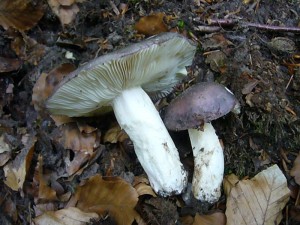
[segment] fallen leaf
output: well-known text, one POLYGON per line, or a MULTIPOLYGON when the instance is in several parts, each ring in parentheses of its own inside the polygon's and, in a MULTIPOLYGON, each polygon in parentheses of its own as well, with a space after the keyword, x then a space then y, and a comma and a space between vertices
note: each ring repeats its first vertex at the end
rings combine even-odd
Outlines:
POLYGON ((194 221, 194 217, 190 216, 192 215, 189 215, 181 217, 180 216, 179 220, 181 224, 186 225, 192 225, 194 221))
MULTIPOLYGON (((9 218, 10 220, 10 224, 17 224, 17 223, 19 212, 16 205, 17 203, 14 197, 10 195, 6 194, 5 194, 2 192, 0 196, 1 211, 2 215, 4 214, 6 218, 9 218)), ((8 224, 3 221, 2 216, 1 221, 2 224, 8 224)))
POLYGON ((79 12, 79 8, 76 3, 77 2, 83 2, 83 0, 76 1, 70 0, 48 0, 48 3, 53 12, 59 19, 62 25, 66 25, 71 23, 75 18, 78 12, 79 12))
POLYGON ((225 176, 223 180, 223 186, 226 197, 227 196, 229 195, 232 188, 239 182, 239 178, 234 174, 230 174, 226 176, 225 176))
POLYGON ((167 26, 164 21, 165 14, 160 12, 158 13, 157 13, 140 18, 140 20, 136 23, 134 27, 137 32, 141 34, 143 34, 149 36, 157 34, 164 32, 167 32, 168 30, 167 26))
POLYGON ((111 127, 109 129, 105 134, 104 137, 104 143, 112 143, 123 142, 124 140, 129 138, 125 131, 121 129, 120 125, 116 123, 111 127))
POLYGON ((69 63, 65 63, 60 65, 52 70, 47 74, 46 73, 42 73, 36 82, 33 88, 32 98, 32 102, 36 111, 40 112, 45 110, 45 102, 52 93, 54 89, 63 78, 66 75, 75 70, 75 66, 69 63))
POLYGON ((38 166, 39 188, 38 199, 41 200, 52 201, 57 200, 56 192, 52 188, 48 186, 48 182, 44 176, 43 171, 43 158, 44 157, 40 156, 38 158, 38 166))
POLYGON ((223 34, 218 33, 214 33, 205 36, 204 40, 201 41, 201 46, 205 51, 209 51, 218 49, 222 48, 221 49, 227 48, 229 46, 233 46, 234 44, 230 41, 226 39, 223 35, 223 34))
POLYGON ((11 188, 12 190, 17 191, 22 188, 25 180, 25 178, 30 166, 34 151, 34 144, 36 140, 36 138, 35 137, 31 137, 26 145, 12 162, 10 162, 3 168, 6 180, 4 182, 7 186, 11 188))
POLYGON ((226 223, 226 217, 224 213, 220 212, 214 212, 214 213, 207 215, 201 215, 197 213, 196 213, 193 224, 191 225, 225 225, 226 223))
POLYGON ((15 71, 15 70, 19 69, 22 63, 20 59, 14 58, 12 58, 0 57, 0 73, 7 72, 15 71))
POLYGON ((11 150, 10 146, 5 142, 5 139, 3 133, 0 137, 0 154, 6 152, 10 152, 11 150))
POLYGON ((2 166, 6 164, 11 157, 11 148, 5 141, 4 135, 1 135, 0 138, 0 166, 2 166))
POLYGON ((124 180, 118 177, 113 177, 103 178, 99 175, 96 175, 87 180, 85 184, 77 188, 74 198, 77 202, 76 206, 80 209, 86 212, 95 212, 101 216, 105 216, 107 212, 119 224, 127 225, 131 225, 134 220, 139 217, 138 213, 134 209, 138 201, 138 194, 134 188, 128 183, 124 180))
POLYGON ((15 36, 13 41, 11 43, 11 47, 15 52, 16 54, 20 59, 33 65, 37 65, 44 55, 45 55, 47 48, 46 46, 41 44, 37 43, 37 41, 32 38, 31 38, 24 33, 21 34, 23 35, 15 36))
POLYGON ((216 72, 225 72, 222 70, 226 69, 226 62, 227 58, 226 54, 222 51, 215 51, 211 52, 208 53, 210 54, 206 54, 207 56, 207 57, 205 61, 206 64, 209 64, 211 69, 216 72))
POLYGON ((30 0, 13 0, 15 1, 7 0, 1 0, 0 3, 0 24, 3 28, 7 30, 10 27, 14 28, 20 31, 24 31, 29 29, 36 25, 37 23, 42 17, 44 15, 44 11, 41 4, 34 6, 32 5, 30 0))
POLYGON ((77 225, 84 225, 88 223, 92 219, 97 219, 100 217, 95 213, 88 213, 84 212, 77 208, 71 207, 70 208, 58 210, 59 211, 49 211, 35 218, 34 217, 34 221, 35 225, 43 225, 47 224, 56 225, 70 225, 68 224, 77 225))
POLYGON ((293 164, 293 167, 290 172, 290 175, 294 177, 297 184, 300 185, 300 153, 299 153, 295 160, 293 164))
POLYGON ((60 127, 62 135, 59 139, 59 142, 63 145, 65 149, 71 149, 74 151, 79 151, 84 153, 85 154, 92 154, 95 148, 99 146, 100 142, 100 135, 97 129, 92 132, 89 133, 81 132, 77 124, 75 123, 69 123, 65 124, 60 127))
POLYGON ((136 190, 139 196, 146 195, 150 195, 154 197, 158 197, 157 196, 149 184, 141 183, 138 184, 133 187, 136 189, 136 190))
POLYGON ((227 197, 226 213, 228 225, 253 225, 263 225, 261 224, 268 225, 279 224, 282 218, 282 211, 289 199, 290 192, 287 186, 287 180, 277 165, 273 165, 260 173, 250 180, 244 180, 240 181, 231 189, 230 193, 227 197))

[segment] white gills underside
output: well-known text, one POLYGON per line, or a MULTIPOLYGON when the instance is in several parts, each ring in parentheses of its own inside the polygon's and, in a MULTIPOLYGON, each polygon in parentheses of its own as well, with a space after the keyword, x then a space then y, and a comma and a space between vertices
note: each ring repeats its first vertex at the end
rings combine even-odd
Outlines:
MULTIPOLYGON (((71 116, 84 116, 88 115, 102 107, 110 105, 113 99, 120 94, 122 90, 131 88, 137 86, 142 86, 146 92, 154 92, 162 90, 168 90, 181 80, 186 66, 191 64, 195 51, 195 45, 187 44, 187 40, 179 37, 175 37, 165 42, 158 44, 153 44, 141 50, 139 49, 135 52, 123 56, 117 59, 107 60, 93 67, 89 66, 74 71, 70 78, 66 77, 64 82, 47 101, 47 107, 52 114, 57 114, 71 116)), ((113 57, 106 56, 108 59, 113 57)))

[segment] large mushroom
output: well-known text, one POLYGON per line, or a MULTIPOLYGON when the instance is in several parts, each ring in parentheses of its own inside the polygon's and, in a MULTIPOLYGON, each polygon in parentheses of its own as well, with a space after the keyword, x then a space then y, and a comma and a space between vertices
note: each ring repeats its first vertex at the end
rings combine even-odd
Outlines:
POLYGON ((160 116, 153 103, 145 91, 149 92, 152 96, 161 91, 167 92, 187 74, 186 67, 191 65, 196 49, 196 45, 182 35, 175 33, 165 33, 153 37, 125 48, 100 57, 89 62, 64 78, 52 95, 47 101, 46 106, 52 114, 65 115, 72 117, 95 115, 101 111, 107 111, 108 108, 112 107, 118 122, 132 140, 137 157, 145 171, 154 190, 159 194, 164 196, 174 194, 180 194, 185 187, 187 180, 187 174, 180 161, 178 152, 160 116))
POLYGON ((213 127, 210 122, 226 114, 231 111, 238 113, 240 105, 234 95, 226 88, 219 84, 211 82, 202 82, 204 83, 199 83, 189 88, 171 102, 168 106, 165 113, 164 121, 167 128, 175 131, 184 130, 188 130, 194 157, 194 172, 192 182, 192 191, 196 199, 212 203, 218 200, 221 193, 220 191, 223 178, 224 168, 224 160, 222 147, 213 127))

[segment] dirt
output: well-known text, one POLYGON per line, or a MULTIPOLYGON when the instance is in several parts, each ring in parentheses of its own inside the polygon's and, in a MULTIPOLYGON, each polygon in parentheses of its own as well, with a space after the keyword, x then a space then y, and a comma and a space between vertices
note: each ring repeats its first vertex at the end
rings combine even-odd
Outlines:
MULTIPOLYGON (((258 27, 250 27, 248 23, 288 27, 299 27, 300 13, 299 1, 272 0, 248 1, 233 0, 229 1, 218 1, 160 0, 150 1, 146 0, 112 1, 100 1, 92 0, 77 4, 80 10, 75 19, 70 25, 62 26, 59 20, 45 3, 45 14, 37 25, 28 31, 27 35, 43 47, 43 54, 35 54, 34 63, 24 60, 22 66, 16 70, 0 74, 1 103, 0 116, 0 132, 6 134, 6 139, 13 150, 12 158, 16 157, 26 145, 21 140, 26 133, 37 137, 30 170, 34 173, 34 168, 38 161, 38 154, 44 156, 44 169, 54 171, 62 188, 68 190, 75 188, 81 181, 97 173, 107 176, 120 176, 129 181, 135 176, 144 175, 144 171, 136 158, 132 144, 127 137, 116 143, 104 142, 104 135, 116 121, 112 114, 93 120, 82 119, 87 125, 98 128, 99 149, 93 161, 82 174, 68 179, 63 176, 65 163, 64 158, 69 157, 71 161, 76 155, 64 149, 55 133, 58 128, 46 112, 37 112, 32 104, 32 92, 35 82, 42 73, 48 73, 63 63, 71 63, 78 66, 96 57, 142 40, 145 36, 138 34, 133 25, 142 17, 161 11, 170 17, 164 19, 169 31, 176 30, 198 42, 199 46, 187 79, 175 88, 172 93, 158 103, 162 116, 165 102, 169 102, 185 89, 197 82, 206 81, 215 81, 228 87, 238 99, 241 105, 240 115, 231 114, 212 122, 224 147, 225 161, 225 174, 236 173, 240 178, 253 176, 271 164, 278 164, 284 171, 292 166, 292 162, 299 151, 300 141, 300 91, 300 32, 265 29, 258 27), (207 22, 208 18, 235 20, 234 24, 223 26, 216 32, 203 32, 199 26, 211 27, 207 22), (112 5, 119 7, 124 2, 129 8, 123 15, 117 15, 113 10, 112 5), (65 59, 66 51, 73 52, 73 59, 65 59), (14 85, 13 92, 7 91, 10 84, 14 85), (283 155, 287 157, 290 162, 286 161, 283 155)), ((224 193, 217 204, 212 205, 198 202, 189 195, 186 199, 180 196, 166 198, 160 197, 156 199, 148 197, 139 199, 137 210, 148 224, 182 224, 177 220, 180 216, 211 212, 216 209, 224 210, 225 198, 224 193)), ((0 210, 0 224, 29 224, 29 215, 33 218, 33 194, 28 187, 33 178, 33 174, 27 174, 24 191, 12 192, 3 182, 5 176, 1 167, 0 172, 0 204, 5 196, 10 195, 17 210, 17 215, 0 210)), ((170 132, 180 152, 181 159, 190 175, 193 171, 193 158, 187 132, 170 132)), ((1 55, 14 58, 16 54, 11 47, 12 40, 5 29, 0 29, 1 55)), ((114 224, 113 220, 108 219, 90 224, 114 224)), ((291 177, 285 172, 289 185, 296 186, 291 177)), ((297 224, 290 217, 288 224, 297 224)), ((291 198, 289 205, 294 204, 291 198)), ((284 219, 281 224, 287 224, 284 219)))

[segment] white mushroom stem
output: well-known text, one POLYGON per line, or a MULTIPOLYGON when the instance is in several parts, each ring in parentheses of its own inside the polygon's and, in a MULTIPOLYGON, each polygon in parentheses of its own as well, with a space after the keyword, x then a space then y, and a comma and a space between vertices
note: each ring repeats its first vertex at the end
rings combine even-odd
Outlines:
POLYGON ((172 194, 180 194, 186 186, 187 180, 187 174, 180 161, 178 152, 159 114, 151 100, 141 87, 124 90, 112 103, 116 118, 122 129, 124 129, 131 139, 134 145, 135 152, 139 161, 147 174, 150 182, 155 192, 164 196, 172 194))
POLYGON ((204 123, 203 131, 195 129, 190 129, 188 130, 191 143, 193 151, 194 159, 194 171, 192 183, 192 190, 195 198, 202 201, 206 201, 211 203, 216 202, 219 198, 221 194, 221 184, 223 179, 224 169, 224 163, 223 150, 221 146, 218 138, 213 127, 210 123, 204 123))

